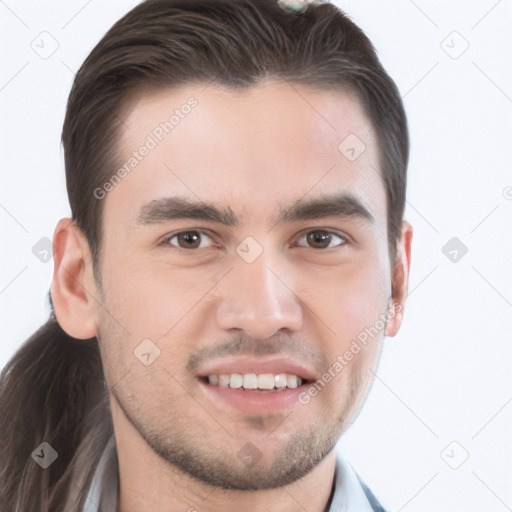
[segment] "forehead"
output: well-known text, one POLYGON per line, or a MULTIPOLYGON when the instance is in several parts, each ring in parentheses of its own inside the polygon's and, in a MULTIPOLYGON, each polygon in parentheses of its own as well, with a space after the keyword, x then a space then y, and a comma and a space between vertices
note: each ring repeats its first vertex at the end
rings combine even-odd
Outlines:
POLYGON ((119 168, 112 173, 121 176, 106 195, 105 219, 122 212, 125 218, 134 219, 144 204, 159 198, 176 195, 229 207, 241 216, 273 214, 270 209, 288 206, 306 196, 310 199, 325 193, 351 192, 365 202, 375 218, 385 220, 385 190, 379 171, 378 145, 372 127, 356 98, 348 92, 322 91, 299 85, 276 81, 268 81, 245 89, 222 88, 216 85, 196 84, 183 87, 141 93, 126 110, 119 138, 119 168))

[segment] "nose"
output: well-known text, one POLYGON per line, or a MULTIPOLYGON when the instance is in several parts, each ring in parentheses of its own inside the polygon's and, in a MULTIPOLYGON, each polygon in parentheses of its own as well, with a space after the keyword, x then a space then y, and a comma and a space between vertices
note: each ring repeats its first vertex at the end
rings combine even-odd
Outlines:
POLYGON ((258 339, 268 338, 282 330, 295 331, 299 330, 302 324, 302 308, 299 300, 289 283, 285 283, 284 278, 279 275, 279 271, 268 267, 269 262, 263 253, 257 260, 249 264, 244 261, 236 262, 235 267, 222 282, 220 291, 221 297, 216 314, 217 326, 223 330, 243 330, 248 336, 258 339))

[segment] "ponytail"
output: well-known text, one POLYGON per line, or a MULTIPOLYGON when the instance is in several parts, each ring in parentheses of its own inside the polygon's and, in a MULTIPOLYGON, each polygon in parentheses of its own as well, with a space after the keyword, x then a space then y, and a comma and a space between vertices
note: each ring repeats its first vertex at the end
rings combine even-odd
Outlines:
POLYGON ((0 373, 0 511, 5 512, 63 512, 81 512, 91 478, 106 443, 113 432, 112 422, 107 392, 97 339, 78 340, 65 333, 53 316, 23 344, 0 373), (54 462, 44 470, 31 455, 42 442, 48 443, 58 454, 54 462))

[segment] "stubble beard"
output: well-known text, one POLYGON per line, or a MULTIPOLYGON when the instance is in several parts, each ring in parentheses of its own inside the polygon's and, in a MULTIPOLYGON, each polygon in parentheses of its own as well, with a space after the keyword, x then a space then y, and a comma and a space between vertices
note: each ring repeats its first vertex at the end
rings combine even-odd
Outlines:
MULTIPOLYGON (((210 418, 204 419, 205 431, 203 436, 194 435, 195 430, 190 430, 177 423, 164 429, 149 425, 146 416, 133 414, 131 410, 115 388, 112 393, 127 419, 154 452, 164 460, 199 482, 224 489, 247 491, 262 490, 282 487, 297 481, 314 469, 331 451, 363 402, 367 387, 360 375, 353 375, 355 381, 350 383, 349 395, 343 405, 326 418, 319 418, 295 431, 274 453, 264 454, 259 460, 245 461, 237 455, 244 442, 230 440, 223 446, 209 435, 208 422, 214 421, 210 418)), ((261 416, 248 417, 248 425, 259 423, 265 424, 265 418, 261 416)), ((293 411, 284 421, 293 421, 293 411)), ((255 448, 265 452, 264 445, 255 448)))

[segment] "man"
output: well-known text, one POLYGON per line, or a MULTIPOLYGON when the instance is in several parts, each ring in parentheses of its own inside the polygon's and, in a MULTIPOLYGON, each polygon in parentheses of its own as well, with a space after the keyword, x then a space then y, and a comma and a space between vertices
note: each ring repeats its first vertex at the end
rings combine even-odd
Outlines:
POLYGON ((403 219, 408 151, 407 123, 398 91, 381 66, 366 35, 333 5, 267 0, 147 0, 117 22, 87 58, 76 77, 70 96, 63 131, 68 191, 73 218, 59 221, 54 236, 54 275, 51 292, 54 315, 17 353, 1 375, 2 510, 124 511, 130 512, 194 510, 357 511, 385 510, 334 446, 358 413, 370 386, 384 336, 394 336, 400 327, 408 283, 412 227, 403 219))

